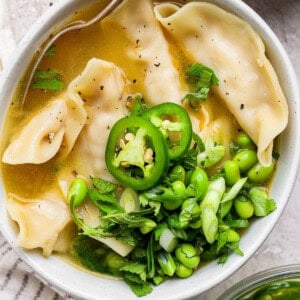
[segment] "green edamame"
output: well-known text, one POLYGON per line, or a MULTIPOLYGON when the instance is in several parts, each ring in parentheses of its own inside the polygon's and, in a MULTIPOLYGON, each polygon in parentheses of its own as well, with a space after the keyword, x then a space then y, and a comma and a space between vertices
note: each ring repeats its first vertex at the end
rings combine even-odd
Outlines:
POLYGON ((195 186, 196 190, 196 195, 197 199, 199 199, 203 197, 206 193, 208 188, 208 178, 206 173, 203 169, 199 168, 197 168, 191 173, 190 183, 195 186))
POLYGON ((274 171, 275 167, 275 165, 272 161, 271 165, 267 166, 264 166, 259 163, 258 163, 248 171, 247 175, 250 181, 259 184, 261 184, 268 180, 272 175, 274 171))
POLYGON ((193 273, 193 269, 187 267, 181 263, 177 263, 175 274, 178 276, 176 277, 182 278, 186 278, 190 277, 193 273))
POLYGON ((240 178, 240 171, 238 163, 236 161, 228 160, 223 165, 223 170, 225 175, 224 177, 227 185, 231 186, 235 184, 240 178))
POLYGON ((243 218, 244 219, 248 219, 252 217, 254 213, 254 206, 251 200, 250 200, 243 196, 238 196, 234 201, 234 207, 239 217, 243 218))
POLYGON ((248 134, 244 133, 240 133, 237 137, 236 141, 239 147, 243 149, 254 150, 256 147, 255 143, 252 140, 248 134))
POLYGON ((184 182, 185 180, 185 174, 186 172, 182 165, 175 165, 171 170, 168 176, 171 183, 172 182, 176 181, 180 181, 184 182))
POLYGON ((198 229, 202 227, 202 220, 200 219, 197 220, 189 224, 189 227, 193 229, 198 229))
POLYGON ((238 165, 241 173, 245 173, 246 172, 255 165, 258 161, 257 155, 256 151, 252 150, 243 150, 239 152, 233 157, 233 161, 235 161, 238 165))
POLYGON ((166 209, 170 210, 174 210, 180 207, 185 197, 186 188, 184 182, 182 181, 177 180, 172 183, 172 190, 176 196, 177 197, 172 197, 163 201, 163 205, 166 209))
POLYGON ((240 235, 235 231, 231 229, 229 229, 227 233, 228 233, 227 240, 229 242, 230 242, 234 243, 239 241, 240 239, 240 235))
POLYGON ((69 204, 71 203, 71 199, 73 199, 74 207, 76 207, 82 204, 87 194, 88 189, 87 184, 85 180, 81 178, 75 178, 72 183, 68 191, 67 196, 67 200, 69 204))
POLYGON ((201 212, 201 210, 198 204, 196 203, 195 203, 194 199, 187 199, 182 203, 181 208, 183 210, 187 208, 191 205, 193 205, 193 207, 191 213, 192 219, 198 218, 200 216, 201 212))
POLYGON ((200 261, 200 257, 197 253, 196 249, 193 245, 186 243, 182 244, 176 248, 175 253, 176 258, 185 266, 192 269, 197 267, 200 261))

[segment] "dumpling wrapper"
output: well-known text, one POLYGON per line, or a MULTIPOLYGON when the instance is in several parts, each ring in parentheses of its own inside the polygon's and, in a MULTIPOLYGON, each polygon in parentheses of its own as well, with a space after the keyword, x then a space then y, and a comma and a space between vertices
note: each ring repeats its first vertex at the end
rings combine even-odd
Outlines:
POLYGON ((125 61, 128 57, 128 62, 138 69, 139 76, 138 81, 144 80, 144 90, 141 90, 146 101, 151 105, 156 105, 162 102, 180 102, 184 95, 181 84, 178 71, 174 65, 174 61, 170 52, 169 46, 161 27, 154 14, 153 9, 153 4, 151 0, 125 0, 106 18, 102 21, 104 28, 115 27, 119 28, 127 38, 127 45, 125 49, 122 49, 122 57, 125 61))
POLYGON ((54 249, 59 236, 59 235, 71 220, 71 216, 67 205, 62 198, 57 192, 51 192, 34 199, 23 198, 12 193, 8 193, 7 205, 7 209, 12 220, 16 221, 19 226, 19 232, 17 240, 19 246, 27 249, 42 248, 43 254, 45 256, 49 256, 54 249))
POLYGON ((64 155, 67 156, 72 149, 77 138, 85 123, 86 117, 86 113, 82 106, 70 100, 65 96, 51 101, 47 106, 43 108, 34 115, 21 130, 19 134, 15 137, 4 152, 1 160, 5 163, 13 165, 30 163, 33 164, 40 164, 46 162, 55 156, 61 148, 64 155))
MULTIPOLYGON (((95 228, 99 226, 100 224, 100 218, 99 209, 93 204, 89 201, 90 202, 85 202, 85 204, 80 207, 78 213, 84 222, 86 224, 91 227, 95 228)), ((92 238, 97 240, 111 248, 114 251, 120 255, 124 257, 128 255, 133 249, 134 247, 127 244, 121 241, 114 237, 108 237, 104 238, 95 236, 89 236, 92 238)))
POLYGON ((86 178, 90 176, 99 177, 109 180, 115 181, 107 170, 105 162, 105 153, 106 143, 111 129, 115 122, 126 115, 127 111, 125 107, 125 95, 126 79, 122 70, 112 63, 99 59, 94 58, 89 61, 81 74, 72 81, 68 88, 68 94, 75 101, 84 101, 84 105, 88 118, 87 122, 79 136, 76 144, 72 152, 72 162, 71 169, 63 171, 61 178, 68 177, 65 172, 71 174, 74 170, 86 178))
POLYGON ((174 39, 178 41, 194 60, 203 64, 213 69, 219 78, 219 86, 213 89, 223 100, 240 125, 250 136, 257 145, 259 161, 264 165, 269 165, 272 160, 273 139, 283 131, 288 121, 288 107, 277 77, 269 61, 265 55, 265 48, 261 39, 251 26, 241 19, 212 4, 201 2, 193 2, 185 5, 181 8, 173 4, 159 4, 155 6, 155 15, 162 25, 174 39))

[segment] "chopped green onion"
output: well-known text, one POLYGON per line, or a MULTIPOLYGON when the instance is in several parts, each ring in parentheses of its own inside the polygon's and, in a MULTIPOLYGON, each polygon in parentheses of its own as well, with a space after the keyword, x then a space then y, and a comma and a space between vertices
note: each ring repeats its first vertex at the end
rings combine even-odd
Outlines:
POLYGON ((194 83, 195 87, 195 92, 189 93, 183 98, 183 101, 188 99, 190 107, 194 109, 198 108, 194 105, 193 101, 203 101, 207 99, 210 90, 210 86, 213 85, 218 85, 219 81, 217 77, 212 69, 198 63, 197 63, 190 65, 188 69, 187 74, 190 80, 194 83))
POLYGON ((160 237, 159 242, 160 246, 169 253, 173 251, 177 245, 178 241, 178 239, 177 238, 169 228, 165 228, 160 237))
POLYGON ((139 211, 140 209, 140 207, 137 192, 131 188, 126 188, 122 193, 120 199, 120 205, 124 208, 125 212, 139 211))
POLYGON ((170 276, 170 277, 173 276, 176 270, 176 265, 174 260, 171 254, 165 251, 163 251, 159 253, 157 257, 157 260, 164 274, 170 276))

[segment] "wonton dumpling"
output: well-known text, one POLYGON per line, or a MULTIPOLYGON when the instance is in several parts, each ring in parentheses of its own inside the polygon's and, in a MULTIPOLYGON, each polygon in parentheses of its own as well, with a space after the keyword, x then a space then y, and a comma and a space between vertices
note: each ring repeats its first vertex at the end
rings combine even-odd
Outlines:
POLYGON ((237 120, 242 128, 247 132, 258 146, 258 156, 261 163, 267 165, 271 163, 272 157, 273 139, 286 127, 288 119, 288 111, 286 101, 273 68, 265 55, 265 50, 262 40, 246 22, 216 6, 208 3, 197 2, 185 4, 182 8, 172 4, 160 4, 155 7, 155 12, 158 19, 171 36, 181 43, 186 51, 192 56, 194 60, 214 69, 220 81, 218 87, 213 90, 225 101, 228 108, 237 120))
POLYGON ((128 40, 128 48, 124 49, 122 55, 125 60, 128 55, 131 63, 140 70, 141 77, 136 80, 144 80, 144 88, 143 95, 149 104, 154 105, 167 101, 172 102, 178 102, 183 98, 184 94, 179 78, 178 72, 173 63, 172 55, 170 53, 169 47, 159 23, 156 19, 153 10, 153 5, 151 0, 124 0, 113 12, 113 13, 103 20, 103 26, 107 27, 116 26, 125 33, 128 40), (169 81, 173 86, 168 87, 169 81))
POLYGON ((43 252, 43 255, 48 256, 52 253, 60 233, 71 220, 70 212, 66 204, 56 192, 44 194, 40 197, 35 199, 26 199, 12 193, 8 193, 7 205, 7 209, 12 220, 16 221, 19 226, 18 244, 22 247, 27 249, 42 248, 43 252))
POLYGON ((126 80, 122 70, 112 63, 94 58, 89 61, 84 70, 78 77, 73 80, 69 86, 68 91, 69 96, 76 101, 85 101, 84 106, 87 112, 88 120, 84 128, 80 134, 72 154, 74 159, 71 166, 72 170, 66 170, 70 174, 74 170, 88 179, 90 175, 101 177, 108 180, 114 180, 107 170, 105 162, 105 149, 110 129, 116 121, 125 116, 126 113, 124 97, 124 92, 126 85, 126 80))
POLYGON ((86 114, 82 106, 64 97, 62 97, 51 102, 34 116, 31 119, 23 128, 19 134, 11 143, 5 151, 2 158, 2 162, 13 165, 29 163, 36 164, 41 164, 53 158, 63 145, 63 152, 66 156, 72 149, 79 133, 84 125, 86 117, 86 114))

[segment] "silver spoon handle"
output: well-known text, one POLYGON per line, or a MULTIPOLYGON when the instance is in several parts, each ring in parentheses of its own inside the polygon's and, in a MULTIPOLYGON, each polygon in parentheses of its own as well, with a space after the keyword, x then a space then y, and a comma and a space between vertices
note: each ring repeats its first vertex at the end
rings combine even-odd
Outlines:
POLYGON ((93 18, 87 21, 81 20, 75 21, 68 24, 64 27, 58 32, 50 39, 39 53, 35 61, 33 66, 25 88, 21 104, 23 108, 25 101, 26 97, 34 76, 35 72, 37 69, 40 63, 47 51, 54 42, 60 37, 68 32, 85 28, 101 20, 113 11, 123 0, 113 0, 93 18))

